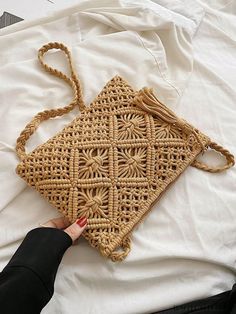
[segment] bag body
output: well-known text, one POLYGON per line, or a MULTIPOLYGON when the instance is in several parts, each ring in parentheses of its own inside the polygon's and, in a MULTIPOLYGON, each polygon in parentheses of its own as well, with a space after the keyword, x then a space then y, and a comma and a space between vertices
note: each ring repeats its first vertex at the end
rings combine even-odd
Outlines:
POLYGON ((53 205, 61 213, 69 219, 71 223, 83 216, 87 217, 88 224, 82 235, 96 248, 104 255, 114 261, 122 261, 130 251, 130 237, 133 229, 145 216, 168 188, 189 165, 211 172, 219 172, 225 170, 234 165, 234 157, 225 149, 213 142, 205 135, 184 120, 179 118, 163 104, 158 100, 151 89, 146 88, 136 91, 120 76, 116 76, 107 83, 99 94, 89 106, 84 105, 80 81, 76 75, 72 64, 70 52, 62 43, 50 43, 39 49, 39 61, 48 72, 65 80, 74 90, 75 98, 69 105, 63 108, 47 110, 38 114, 24 129, 17 140, 16 151, 21 161, 17 167, 16 171, 29 185, 35 189, 53 205), (77 106, 80 110, 80 114, 60 132, 46 142, 26 155, 25 144, 41 122, 50 118, 65 114, 77 106), (43 62, 43 56, 49 49, 61 49, 68 58, 71 72, 70 78, 59 71, 51 68, 43 62), (195 160, 200 153, 205 151, 209 147, 219 152, 226 157, 226 166, 213 168, 195 160))

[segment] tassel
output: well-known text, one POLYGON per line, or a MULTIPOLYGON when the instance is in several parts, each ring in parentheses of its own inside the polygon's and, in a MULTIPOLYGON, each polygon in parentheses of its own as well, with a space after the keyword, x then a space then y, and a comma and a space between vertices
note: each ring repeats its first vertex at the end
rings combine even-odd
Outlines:
POLYGON ((139 91, 135 97, 133 101, 134 104, 145 111, 157 117, 163 121, 176 127, 181 129, 184 133, 188 134, 192 133, 195 137, 197 141, 202 148, 204 152, 206 148, 204 145, 201 141, 199 136, 194 127, 189 124, 183 119, 178 118, 173 111, 172 111, 166 106, 157 99, 154 94, 152 88, 150 89, 146 87, 145 87, 139 91))

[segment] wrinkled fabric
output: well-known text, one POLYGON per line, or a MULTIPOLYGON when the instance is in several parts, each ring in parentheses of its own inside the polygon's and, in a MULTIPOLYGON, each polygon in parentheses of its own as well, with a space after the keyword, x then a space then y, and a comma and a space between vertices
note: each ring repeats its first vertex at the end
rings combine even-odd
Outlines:
MULTIPOLYGON (((24 127, 37 112, 47 109, 62 107, 70 102, 73 94, 64 82, 44 72, 37 61, 37 50, 48 41, 61 41, 70 48, 77 71, 83 86, 84 98, 87 106, 110 78, 117 74, 123 77, 136 89, 146 86, 153 87, 159 99, 214 140, 226 147, 235 154, 236 115, 235 104, 236 63, 235 58, 235 6, 226 1, 209 1, 208 5, 193 0, 177 1, 158 0, 154 1, 102 1, 82 1, 77 5, 31 22, 25 21, 2 30, 0 40, 0 174, 1 178, 0 201, 0 268, 4 267, 28 231, 44 221, 59 215, 40 195, 15 174, 15 168, 18 162, 15 152, 15 141, 24 127)), ((114 314, 149 313, 201 298, 211 296, 231 289, 235 278, 235 267, 236 233, 235 226, 236 214, 235 205, 236 173, 234 168, 220 174, 211 174, 189 167, 153 208, 142 223, 133 232, 131 253, 123 263, 114 263, 105 259, 83 239, 69 249, 64 256, 57 275, 54 296, 42 313, 56 313, 71 314, 79 311, 83 313, 114 314)), ((26 145, 28 152, 55 134, 78 114, 78 109, 61 118, 56 118, 42 124, 26 145)), ((51 65, 68 72, 63 54, 55 50, 46 56, 45 60, 51 65)), ((201 158, 212 165, 224 162, 210 151, 201 158)))

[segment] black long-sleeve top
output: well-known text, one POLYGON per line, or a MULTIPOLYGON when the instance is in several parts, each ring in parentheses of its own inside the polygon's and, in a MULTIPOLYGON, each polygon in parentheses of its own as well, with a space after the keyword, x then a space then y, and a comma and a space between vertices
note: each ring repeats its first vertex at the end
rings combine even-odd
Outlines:
MULTIPOLYGON (((0 274, 0 314, 36 314, 40 313, 43 307, 48 303, 52 296, 54 291, 54 283, 58 267, 65 252, 72 243, 70 236, 62 230, 51 228, 47 228, 43 227, 34 229, 29 232, 9 262, 0 274)), ((233 289, 211 297, 191 302, 163 311, 155 313, 172 314, 186 314, 190 313, 197 314, 236 314, 236 284, 233 289)), ((78 311, 76 314, 83 313, 78 311)))
POLYGON ((36 314, 40 312, 44 306, 48 303, 52 296, 54 291, 54 283, 58 267, 64 254, 68 247, 72 244, 72 240, 68 234, 61 230, 53 228, 42 227, 31 230, 27 235, 9 262, 0 274, 0 314, 36 314))

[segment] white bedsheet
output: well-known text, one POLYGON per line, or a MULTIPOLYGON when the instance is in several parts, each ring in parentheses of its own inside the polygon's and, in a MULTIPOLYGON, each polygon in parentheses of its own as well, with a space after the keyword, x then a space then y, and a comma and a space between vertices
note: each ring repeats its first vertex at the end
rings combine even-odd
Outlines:
MULTIPOLYGON (((77 5, 38 20, 16 24, 1 31, 0 46, 0 174, 1 181, 0 198, 0 270, 4 267, 28 231, 44 221, 59 215, 39 194, 27 186, 14 172, 18 161, 14 150, 16 138, 25 125, 37 112, 49 108, 62 107, 71 100, 71 92, 63 82, 45 73, 37 63, 37 50, 48 41, 61 41, 70 47, 83 87, 85 100, 88 105, 108 80, 117 74, 127 79, 134 88, 138 89, 145 85, 153 87, 161 100, 212 138, 236 154, 235 144, 236 124, 235 94, 236 76, 235 40, 236 28, 235 18, 236 8, 234 2, 223 0, 208 1, 208 5, 193 0, 179 1, 158 0, 154 1, 94 0, 81 2, 77 5)), ((116 263, 106 260, 83 239, 67 251, 60 266, 56 280, 54 296, 41 313, 48 314, 94 313, 99 314, 130 314, 149 313, 189 301, 213 295, 230 289, 235 279, 236 222, 236 170, 232 169, 220 174, 211 174, 189 167, 186 171, 153 209, 142 224, 135 229, 132 239, 132 251, 124 262, 116 263)), ((62 118, 52 120, 43 124, 26 146, 29 151, 56 133, 76 115, 75 111, 62 118)), ((62 54, 55 50, 47 59, 49 63, 66 70, 62 54)), ((207 154, 208 163, 222 163, 212 154, 207 154)))

